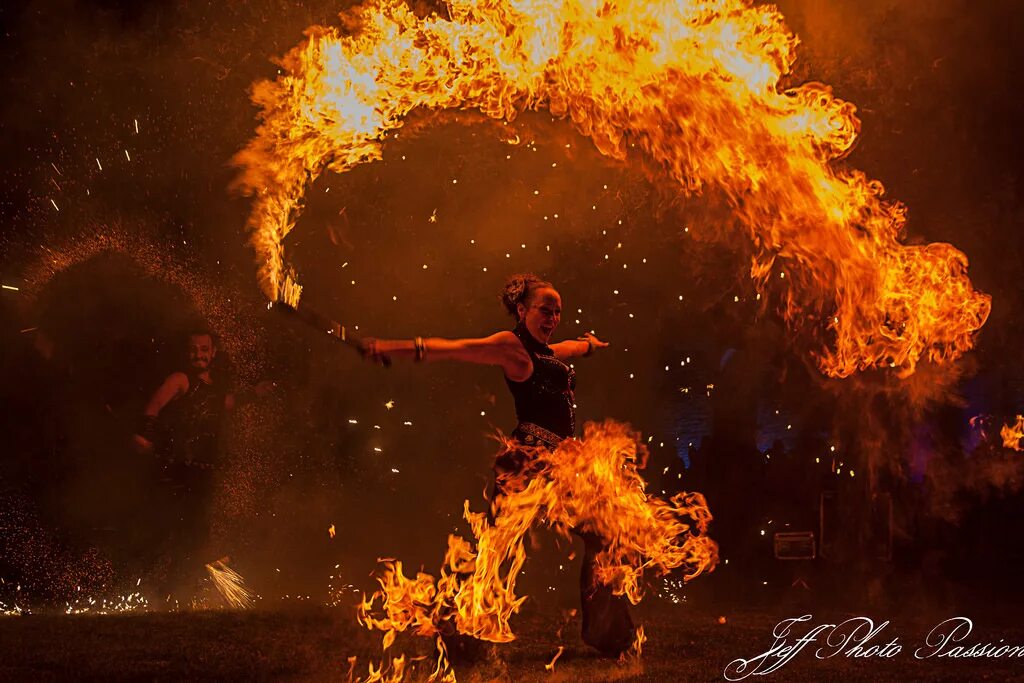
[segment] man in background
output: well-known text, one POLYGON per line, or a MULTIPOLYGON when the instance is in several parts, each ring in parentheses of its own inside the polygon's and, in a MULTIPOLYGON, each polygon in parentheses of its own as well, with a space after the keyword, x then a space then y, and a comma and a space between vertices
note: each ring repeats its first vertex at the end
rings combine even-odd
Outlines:
POLYGON ((203 555, 208 552, 210 521, 216 472, 220 463, 220 440, 225 415, 228 411, 272 390, 275 384, 267 380, 237 394, 230 392, 226 381, 214 371, 218 348, 216 336, 208 329, 196 329, 187 336, 187 369, 170 374, 151 396, 144 409, 139 428, 132 438, 135 449, 141 454, 156 454, 164 468, 163 477, 169 496, 165 511, 168 530, 164 555, 168 565, 165 574, 165 587, 169 595, 176 583, 186 589, 194 589, 205 565, 216 558, 203 555))

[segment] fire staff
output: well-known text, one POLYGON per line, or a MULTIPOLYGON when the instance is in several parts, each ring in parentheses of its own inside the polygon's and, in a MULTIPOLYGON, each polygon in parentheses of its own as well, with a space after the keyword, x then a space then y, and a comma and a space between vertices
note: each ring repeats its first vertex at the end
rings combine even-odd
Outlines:
MULTIPOLYGON (((362 339, 361 349, 365 358, 378 363, 391 358, 417 360, 452 360, 500 366, 513 397, 518 423, 512 434, 513 439, 526 448, 522 450, 511 449, 499 456, 495 463, 495 497, 505 494, 504 483, 530 466, 530 452, 541 446, 553 450, 562 441, 573 437, 576 429, 574 398, 576 382, 574 369, 566 363, 570 358, 591 355, 594 351, 609 346, 590 333, 575 340, 549 343, 560 321, 562 304, 558 291, 549 283, 532 274, 514 275, 506 282, 501 299, 506 310, 515 320, 515 328, 480 338, 452 339, 435 338, 404 340, 362 339)), ((635 633, 626 598, 615 594, 595 579, 595 558, 604 545, 596 534, 576 531, 583 539, 585 548, 581 577, 582 635, 584 641, 606 655, 617 656, 632 645, 635 633)))

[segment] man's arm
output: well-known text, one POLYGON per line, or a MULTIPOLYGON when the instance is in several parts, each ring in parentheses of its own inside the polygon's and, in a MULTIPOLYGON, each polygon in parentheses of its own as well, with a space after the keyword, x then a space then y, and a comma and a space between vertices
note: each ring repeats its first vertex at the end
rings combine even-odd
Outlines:
POLYGON ((176 398, 187 392, 189 387, 189 381, 187 375, 181 372, 176 372, 169 376, 153 394, 144 409, 140 427, 132 438, 133 444, 139 453, 150 453, 153 448, 153 427, 156 418, 166 405, 176 398))
POLYGON ((262 380, 251 387, 243 389, 240 391, 226 394, 225 399, 224 406, 226 410, 230 411, 248 404, 265 395, 275 390, 277 386, 276 382, 269 380, 262 380))

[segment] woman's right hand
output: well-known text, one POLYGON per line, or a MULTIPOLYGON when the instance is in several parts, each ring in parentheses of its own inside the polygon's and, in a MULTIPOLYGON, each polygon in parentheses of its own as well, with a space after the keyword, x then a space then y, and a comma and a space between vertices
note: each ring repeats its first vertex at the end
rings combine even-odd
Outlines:
POLYGON ((372 337, 364 337, 359 340, 358 350, 363 360, 380 365, 386 365, 388 361, 387 357, 383 354, 380 348, 380 340, 372 337))
POLYGON ((138 455, 150 455, 153 451, 153 443, 144 437, 138 434, 134 434, 132 437, 132 447, 138 455))

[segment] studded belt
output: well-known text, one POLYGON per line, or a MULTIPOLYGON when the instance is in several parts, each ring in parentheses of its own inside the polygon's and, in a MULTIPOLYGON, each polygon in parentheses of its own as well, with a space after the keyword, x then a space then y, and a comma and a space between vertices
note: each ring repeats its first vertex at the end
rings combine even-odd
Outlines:
POLYGON ((545 446, 551 449, 556 448, 565 438, 551 431, 529 422, 520 422, 513 432, 513 436, 518 440, 529 446, 545 446))

